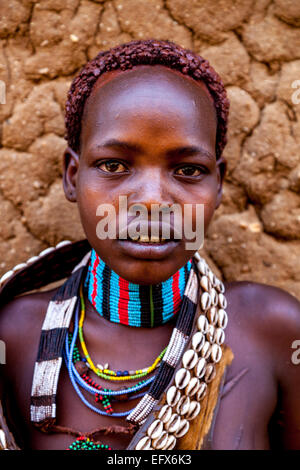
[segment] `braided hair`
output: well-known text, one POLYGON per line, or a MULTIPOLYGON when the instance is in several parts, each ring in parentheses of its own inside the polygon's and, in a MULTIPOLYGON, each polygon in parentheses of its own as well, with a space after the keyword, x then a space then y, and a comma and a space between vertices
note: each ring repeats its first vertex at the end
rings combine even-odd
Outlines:
POLYGON ((176 70, 197 80, 203 81, 208 89, 213 99, 216 111, 217 119, 216 152, 216 159, 220 157, 227 141, 226 137, 229 106, 229 101, 221 78, 206 60, 192 51, 179 46, 171 41, 151 40, 138 40, 119 45, 107 51, 102 51, 93 59, 85 64, 79 73, 73 80, 68 93, 65 111, 66 139, 69 145, 75 152, 79 152, 80 146, 81 123, 85 103, 90 94, 95 83, 100 76, 106 72, 118 69, 124 71, 138 65, 162 65, 176 70))

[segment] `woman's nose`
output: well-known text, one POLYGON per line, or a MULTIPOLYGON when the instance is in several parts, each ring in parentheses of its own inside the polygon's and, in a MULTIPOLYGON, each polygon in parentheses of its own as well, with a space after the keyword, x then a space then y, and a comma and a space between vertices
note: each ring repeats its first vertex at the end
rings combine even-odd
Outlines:
POLYGON ((170 182, 168 182, 166 177, 161 168, 155 168, 151 167, 146 170, 141 171, 139 178, 135 180, 135 185, 132 189, 128 198, 128 204, 131 205, 141 204, 146 207, 149 212, 151 210, 152 205, 169 205, 175 202, 171 193, 170 182))

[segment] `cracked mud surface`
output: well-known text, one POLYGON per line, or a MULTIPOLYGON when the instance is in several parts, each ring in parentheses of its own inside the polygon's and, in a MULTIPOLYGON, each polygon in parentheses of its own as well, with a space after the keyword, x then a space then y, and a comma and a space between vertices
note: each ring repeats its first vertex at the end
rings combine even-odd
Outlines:
POLYGON ((300 104, 295 104, 300 95, 292 85, 295 80, 300 80, 300 3, 296 0, 242 0, 238 2, 231 0, 106 0, 7 0, 0 0, 0 79, 6 83, 6 104, 0 104, 0 275, 43 249, 64 239, 76 240, 83 236, 76 207, 64 199, 61 182, 61 156, 65 147, 63 111, 67 91, 73 77, 87 60, 91 59, 100 51, 126 41, 153 37, 171 40, 194 50, 209 60, 224 80, 231 102, 228 143, 224 153, 228 163, 228 172, 224 187, 223 203, 217 211, 211 224, 203 252, 211 266, 226 280, 248 280, 276 285, 300 298, 300 104))

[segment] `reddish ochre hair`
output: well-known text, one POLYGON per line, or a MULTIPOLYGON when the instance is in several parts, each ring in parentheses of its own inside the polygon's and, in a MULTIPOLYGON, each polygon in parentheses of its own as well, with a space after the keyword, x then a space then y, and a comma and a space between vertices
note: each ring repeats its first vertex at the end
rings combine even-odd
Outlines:
POLYGON ((73 80, 68 93, 65 111, 66 139, 69 145, 75 152, 79 152, 80 146, 81 122, 85 103, 90 94, 95 83, 100 76, 106 72, 119 69, 124 71, 138 65, 162 65, 178 71, 195 79, 203 81, 208 89, 213 99, 216 111, 217 119, 216 152, 216 159, 220 157, 227 141, 226 137, 229 106, 229 101, 221 78, 205 59, 191 51, 183 48, 170 41, 150 40, 140 40, 127 43, 99 53, 94 59, 86 63, 79 73, 73 80))

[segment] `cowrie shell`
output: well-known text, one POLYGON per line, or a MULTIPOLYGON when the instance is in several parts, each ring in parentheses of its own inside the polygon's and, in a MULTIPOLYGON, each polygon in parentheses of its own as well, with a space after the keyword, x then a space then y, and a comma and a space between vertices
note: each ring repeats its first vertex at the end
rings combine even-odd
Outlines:
POLYGON ((207 318, 210 324, 214 325, 212 326, 216 325, 218 318, 218 312, 216 306, 212 306, 207 312, 207 314, 206 312, 207 318))
POLYGON ((13 270, 11 270, 7 272, 1 277, 0 281, 0 285, 7 281, 8 279, 14 275, 14 274, 13 270))
POLYGON ((165 431, 163 431, 161 435, 157 438, 152 441, 152 444, 153 448, 158 449, 164 449, 162 448, 166 445, 168 438, 169 434, 165 431))
POLYGON ((210 294, 208 292, 204 292, 201 296, 200 301, 202 310, 205 311, 209 308, 210 308, 212 304, 212 300, 210 294))
POLYGON ((211 300, 212 302, 212 306, 217 306, 218 304, 218 296, 217 292, 213 287, 210 292, 211 300))
POLYGON ((187 396, 182 396, 177 405, 176 408, 177 413, 181 416, 186 414, 188 412, 190 404, 190 398, 187 396))
POLYGON ((175 383, 178 389, 182 389, 186 387, 190 380, 191 376, 190 372, 186 369, 184 368, 182 368, 178 370, 175 376, 175 383))
POLYGON ((135 448, 137 450, 145 450, 150 449, 151 445, 151 440, 149 436, 145 436, 138 442, 135 448))
POLYGON ((193 256, 195 257, 195 258, 198 262, 202 259, 199 253, 199 252, 196 251, 193 256))
POLYGON ((169 405, 164 405, 161 409, 159 415, 158 414, 158 419, 159 419, 164 423, 166 423, 170 418, 172 414, 172 407, 169 405))
POLYGON ((206 367, 205 374, 204 378, 207 383, 211 382, 214 378, 216 374, 215 366, 212 364, 208 364, 206 367))
POLYGON ((197 322, 197 326, 200 332, 206 334, 206 333, 208 329, 208 324, 209 326, 207 319, 205 315, 199 315, 197 322))
POLYGON ((178 428, 175 434, 176 437, 178 438, 182 437, 188 432, 190 425, 187 419, 182 419, 178 428))
POLYGON ((199 331, 200 332, 195 333, 192 338, 192 345, 193 349, 197 352, 199 352, 203 346, 205 342, 205 337, 203 333, 199 331))
POLYGON ((198 391, 200 384, 200 382, 198 378, 196 377, 192 377, 190 381, 185 390, 185 394, 190 397, 194 395, 198 391))
POLYGON ((26 263, 27 265, 33 263, 40 258, 38 256, 34 256, 30 258, 26 261, 26 263))
POLYGON ((215 339, 215 329, 213 325, 209 325, 208 330, 206 334, 206 337, 207 339, 211 344, 214 343, 215 339))
POLYGON ((198 356, 196 352, 194 350, 190 349, 186 351, 183 356, 182 361, 183 366, 187 369, 193 369, 196 364, 198 360, 198 356))
POLYGON ((200 413, 201 407, 200 403, 199 403, 196 401, 191 401, 189 409, 185 417, 188 420, 192 420, 200 413))
POLYGON ((64 246, 71 244, 72 242, 68 240, 66 240, 59 242, 56 246, 57 250, 58 249, 64 246))
POLYGON ((195 373, 198 378, 202 378, 204 376, 205 372, 206 364, 206 360, 204 358, 200 358, 195 368, 195 373))
POLYGON ((213 274, 213 283, 212 283, 214 288, 216 289, 217 286, 219 282, 219 280, 215 274, 213 274))
POLYGON ((177 441, 175 436, 171 435, 169 435, 167 441, 166 445, 161 449, 164 450, 171 450, 175 447, 176 443, 176 441, 177 441))
POLYGON ((27 267, 27 263, 21 263, 13 267, 12 271, 15 272, 24 268, 25 267, 27 267))
POLYGON ((179 426, 181 419, 179 415, 175 413, 173 413, 169 421, 166 423, 165 424, 165 428, 168 432, 173 433, 175 433, 177 430, 179 426))
POLYGON ((207 270, 205 261, 202 259, 197 263, 197 267, 199 271, 202 275, 206 275, 207 270))
POLYGON ((227 305, 227 301, 224 295, 225 294, 219 293, 218 298, 218 303, 219 305, 222 309, 226 309, 227 305))
POLYGON ((218 326, 221 328, 225 329, 227 325, 228 321, 228 316, 226 311, 222 309, 219 309, 218 314, 218 326))
POLYGON ((41 257, 42 257, 55 250, 55 248, 54 247, 51 247, 47 248, 41 252, 40 252, 38 256, 41 257))
POLYGON ((223 329, 221 328, 217 328, 215 334, 215 341, 218 345, 222 345, 224 343, 225 339, 225 333, 223 329))
POLYGON ((163 423, 161 420, 157 419, 154 421, 153 421, 147 430, 147 432, 148 436, 152 439, 156 439, 157 438, 162 434, 163 428, 163 423))
POLYGON ((216 290, 217 288, 218 292, 223 293, 225 292, 225 287, 223 283, 219 280, 218 281, 216 286, 216 290))
POLYGON ((204 290, 208 292, 211 288, 211 284, 207 276, 202 276, 200 280, 200 285, 204 290))
POLYGON ((201 357, 205 359, 208 359, 210 355, 211 351, 211 345, 209 341, 206 341, 202 348, 200 352, 201 357))
POLYGON ((213 344, 211 350, 211 357, 213 361, 213 362, 218 363, 220 360, 222 356, 222 351, 221 347, 217 344, 213 344))
POLYGON ((200 385, 199 389, 198 389, 196 397, 198 401, 202 400, 205 396, 207 392, 207 384, 204 382, 203 381, 200 385))
POLYGON ((209 269, 208 274, 207 274, 210 281, 213 287, 214 279, 214 275, 210 268, 209 269))
POLYGON ((181 394, 179 390, 177 389, 175 385, 171 386, 167 392, 167 393, 166 397, 168 405, 173 406, 175 406, 179 400, 181 396, 181 394))

